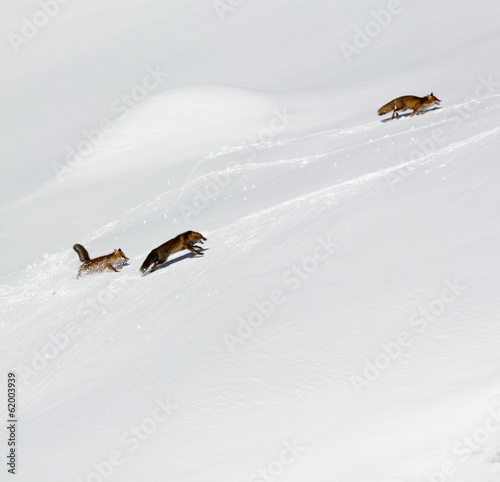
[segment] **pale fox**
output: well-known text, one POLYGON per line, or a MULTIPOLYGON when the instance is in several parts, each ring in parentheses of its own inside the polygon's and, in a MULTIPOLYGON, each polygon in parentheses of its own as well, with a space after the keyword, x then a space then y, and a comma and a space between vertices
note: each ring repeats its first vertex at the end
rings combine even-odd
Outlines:
POLYGON ((378 110, 378 115, 383 115, 392 111, 392 120, 395 116, 399 118, 398 111, 403 111, 409 109, 413 110, 411 117, 417 113, 421 114, 422 113, 433 104, 439 105, 441 101, 432 93, 426 96, 422 97, 408 95, 399 97, 390 101, 378 110))
POLYGON ((117 268, 121 268, 129 259, 125 255, 121 249, 115 249, 113 253, 92 259, 90 259, 88 252, 81 244, 75 244, 73 248, 77 253, 82 263, 78 272, 77 278, 80 278, 82 274, 86 274, 108 270, 118 272, 117 268))
POLYGON ((181 234, 152 250, 146 258, 140 269, 140 271, 144 273, 152 264, 153 266, 150 272, 154 272, 158 265, 165 263, 170 255, 182 250, 186 249, 198 255, 202 255, 204 254, 200 251, 201 247, 196 245, 197 242, 202 243, 207 240, 202 234, 192 231, 188 231, 181 234))

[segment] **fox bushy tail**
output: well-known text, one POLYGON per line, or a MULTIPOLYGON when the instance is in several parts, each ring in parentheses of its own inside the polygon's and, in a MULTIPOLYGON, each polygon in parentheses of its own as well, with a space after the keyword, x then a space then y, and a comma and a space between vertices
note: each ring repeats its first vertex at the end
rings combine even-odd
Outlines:
POLYGON ((378 115, 383 115, 389 113, 394 107, 394 102, 392 101, 390 101, 379 109, 378 111, 378 115))
POLYGON ((158 257, 157 253, 153 249, 146 258, 142 265, 140 269, 140 271, 144 273, 151 265, 157 261, 158 261, 158 257))
POLYGON ((88 252, 83 246, 79 244, 75 244, 73 247, 73 248, 77 253, 79 257, 81 262, 84 262, 90 260, 90 258, 88 252))

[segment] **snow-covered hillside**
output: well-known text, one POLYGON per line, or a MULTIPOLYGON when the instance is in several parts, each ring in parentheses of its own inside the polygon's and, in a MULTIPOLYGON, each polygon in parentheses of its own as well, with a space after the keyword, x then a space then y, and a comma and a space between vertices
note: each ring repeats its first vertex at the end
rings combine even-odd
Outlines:
POLYGON ((193 482, 470 481, 500 481, 500 369, 498 364, 500 279, 499 177, 500 117, 500 8, 497 1, 340 0, 251 2, 239 0, 80 0, 5 0, 2 4, 2 84, 0 210, 1 409, 6 421, 0 443, 4 457, 2 481, 11 469, 22 482, 193 482), (188 229, 207 236, 203 258, 183 250, 154 272, 142 276, 138 268, 152 249, 188 229), (378 107, 405 93, 422 96, 432 92, 443 101, 422 115, 389 121, 376 115, 378 107), (131 260, 120 272, 75 278, 81 262, 71 246, 81 242, 94 258, 121 248, 131 260), (16 386, 15 405, 8 403, 8 382, 16 386))

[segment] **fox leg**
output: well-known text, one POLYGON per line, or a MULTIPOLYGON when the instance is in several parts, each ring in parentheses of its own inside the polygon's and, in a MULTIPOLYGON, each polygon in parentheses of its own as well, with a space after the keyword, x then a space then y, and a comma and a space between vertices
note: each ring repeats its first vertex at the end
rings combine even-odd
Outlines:
POLYGON ((398 112, 396 111, 398 110, 396 106, 393 111, 393 113, 391 119, 391 120, 395 118, 394 117, 398 118, 399 116, 398 112))
MULTIPOLYGON (((192 249, 196 246, 190 247, 192 246, 188 246, 187 249, 192 252, 199 255, 203 255, 203 253, 194 249, 192 249)), ((197 247, 200 249, 202 248, 197 247)))
POLYGON ((154 272, 158 265, 160 264, 159 261, 156 261, 153 266, 151 270, 151 272, 154 272))

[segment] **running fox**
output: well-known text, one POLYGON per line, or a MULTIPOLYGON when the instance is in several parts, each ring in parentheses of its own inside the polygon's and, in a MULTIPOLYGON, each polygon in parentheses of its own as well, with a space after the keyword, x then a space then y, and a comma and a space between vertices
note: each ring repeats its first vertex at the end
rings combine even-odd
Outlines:
POLYGON ((152 250, 146 258, 140 269, 140 271, 144 273, 152 264, 153 266, 150 272, 154 272, 158 265, 165 263, 170 255, 182 250, 186 249, 198 255, 203 255, 203 253, 197 250, 203 249, 199 246, 194 245, 198 242, 202 243, 207 240, 202 234, 192 231, 188 231, 181 234, 152 250))
POLYGON ((80 278, 82 274, 86 274, 96 272, 101 272, 107 270, 115 271, 116 272, 129 260, 125 255, 121 249, 115 249, 113 253, 92 259, 90 259, 88 252, 81 244, 76 244, 72 247, 78 254, 82 264, 78 272, 77 278, 80 278))
POLYGON ((412 116, 416 113, 423 113, 429 107, 434 104, 438 105, 441 101, 432 93, 424 97, 421 97, 409 95, 399 97, 390 101, 378 110, 378 115, 383 115, 393 111, 391 119, 395 116, 399 118, 398 111, 403 111, 407 109, 413 109, 412 116))

